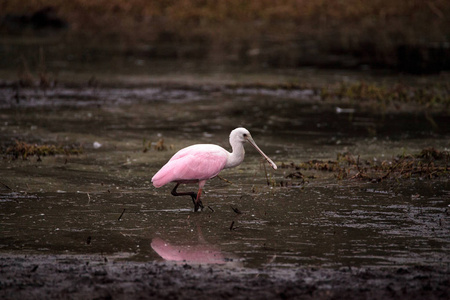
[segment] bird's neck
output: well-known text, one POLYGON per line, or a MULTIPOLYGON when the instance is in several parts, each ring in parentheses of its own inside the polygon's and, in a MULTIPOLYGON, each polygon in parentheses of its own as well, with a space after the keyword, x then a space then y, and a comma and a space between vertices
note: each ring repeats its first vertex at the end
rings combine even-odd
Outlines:
POLYGON ((244 159, 245 154, 245 150, 243 144, 239 142, 234 144, 233 143, 231 144, 232 148, 232 152, 228 154, 227 164, 226 162, 225 168, 230 168, 235 167, 242 163, 244 159))

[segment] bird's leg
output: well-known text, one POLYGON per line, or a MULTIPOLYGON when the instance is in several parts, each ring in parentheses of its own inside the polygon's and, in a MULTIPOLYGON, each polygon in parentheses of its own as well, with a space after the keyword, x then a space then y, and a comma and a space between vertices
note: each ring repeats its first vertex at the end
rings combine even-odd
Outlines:
POLYGON ((179 193, 176 191, 180 183, 177 183, 173 190, 172 190, 171 194, 174 196, 187 196, 185 195, 191 196, 191 197, 193 201, 194 205, 196 205, 196 201, 197 195, 193 192, 185 192, 179 193))
POLYGON ((199 188, 196 199, 194 202, 194 211, 197 212, 200 207, 202 211, 204 207, 200 199, 202 190, 202 188, 199 188))
POLYGON ((180 184, 181 183, 177 183, 171 192, 172 195, 175 196, 187 196, 185 195, 191 196, 192 199, 194 204, 194 210, 196 213, 199 209, 203 210, 204 207, 200 199, 202 191, 202 189, 206 181, 199 183, 199 189, 196 195, 194 192, 177 192, 177 189, 180 184))
POLYGON ((204 207, 201 200, 200 201, 202 190, 206 182, 206 180, 202 180, 200 181, 199 182, 199 188, 198 190, 196 199, 194 203, 194 211, 198 211, 198 210, 200 207, 202 211, 204 207))

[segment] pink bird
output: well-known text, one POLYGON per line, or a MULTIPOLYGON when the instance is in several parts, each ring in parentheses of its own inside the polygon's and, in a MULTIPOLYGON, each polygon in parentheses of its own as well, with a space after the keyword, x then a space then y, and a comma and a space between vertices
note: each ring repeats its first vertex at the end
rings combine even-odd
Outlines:
POLYGON ((194 211, 198 211, 199 208, 204 208, 200 199, 203 188, 207 180, 217 176, 221 170, 238 166, 243 161, 245 153, 244 147, 244 143, 248 142, 269 162, 273 169, 277 169, 276 164, 266 155, 262 151, 255 143, 247 129, 241 127, 231 131, 229 139, 232 149, 231 153, 218 145, 210 144, 198 144, 187 147, 180 150, 153 176, 152 181, 153 185, 157 188, 171 182, 177 183, 171 192, 173 196, 181 196, 186 195, 191 196, 194 203, 194 211), (182 183, 198 183, 199 187, 197 194, 193 192, 188 192, 178 193, 177 188, 182 183))

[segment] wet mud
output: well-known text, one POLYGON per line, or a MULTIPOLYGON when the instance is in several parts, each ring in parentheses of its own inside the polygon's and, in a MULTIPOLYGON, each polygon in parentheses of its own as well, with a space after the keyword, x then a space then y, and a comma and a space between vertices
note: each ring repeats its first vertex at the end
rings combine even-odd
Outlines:
POLYGON ((4 299, 36 299, 43 298, 62 299, 73 298, 96 299, 127 299, 131 298, 150 299, 250 299, 399 299, 447 299, 450 295, 450 272, 448 268, 423 266, 390 268, 359 268, 345 267, 337 270, 311 267, 291 269, 250 269, 222 268, 215 265, 194 265, 186 263, 176 264, 149 262, 144 263, 112 261, 110 257, 86 256, 15 256, 8 255, 0 257, 0 296, 4 299))
MULTIPOLYGON (((380 111, 366 106, 322 101, 311 89, 273 89, 208 85, 197 86, 152 84, 144 87, 96 87, 62 86, 44 91, 33 87, 17 90, 7 84, 1 89, 0 132, 2 155, 0 166, 0 295, 4 298, 172 298, 310 298, 445 299, 449 297, 450 233, 450 187, 448 178, 449 120, 447 112, 414 110, 380 111), (194 214, 191 198, 171 197, 172 185, 156 189, 150 183, 151 176, 178 150, 194 143, 214 143, 229 149, 228 134, 236 126, 246 126, 258 144, 281 168, 272 171, 249 146, 243 165, 221 173, 221 178, 210 179, 204 189, 203 211, 194 214), (369 172, 361 173, 363 165, 340 160, 340 172, 310 168, 295 169, 310 162, 338 161, 341 157, 353 157, 365 165, 383 166, 377 179, 393 168, 388 165, 404 158, 397 173, 375 181, 369 172), (6 151, 18 143, 26 149, 77 149, 77 152, 36 152, 14 156, 6 151), (439 159, 430 155, 425 164, 416 157, 429 147, 444 155, 439 159), (421 173, 403 176, 412 159, 421 173), (354 172, 341 177, 342 170, 354 172), (440 169, 439 174, 432 171, 432 166, 440 169)), ((196 186, 180 186, 188 192, 196 186)))

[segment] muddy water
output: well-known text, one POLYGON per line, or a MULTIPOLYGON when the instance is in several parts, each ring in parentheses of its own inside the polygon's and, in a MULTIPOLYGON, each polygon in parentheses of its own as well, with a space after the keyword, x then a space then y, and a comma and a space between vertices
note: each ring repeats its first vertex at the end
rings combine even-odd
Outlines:
MULTIPOLYGON (((3 144, 12 144, 15 139, 42 144, 81 145, 85 151, 79 156, 31 157, 27 160, 4 158, 0 164, 0 252, 51 254, 55 253, 112 255, 126 259, 143 261, 160 260, 203 262, 254 267, 414 265, 448 265, 450 261, 450 186, 448 178, 434 180, 418 179, 386 180, 378 184, 349 179, 338 180, 330 173, 314 173, 316 177, 297 187, 272 187, 266 182, 286 180, 289 169, 272 170, 267 166, 267 177, 259 155, 250 146, 242 166, 220 173, 228 182, 215 177, 205 187, 202 212, 194 213, 191 198, 170 196, 171 185, 156 189, 149 182, 154 173, 180 148, 196 143, 214 143, 228 148, 228 133, 235 127, 244 126, 250 130, 256 142, 277 164, 320 159, 335 159, 337 153, 350 152, 365 158, 384 160, 405 152, 413 153, 431 145, 440 150, 449 149, 449 117, 445 115, 425 115, 421 113, 379 113, 357 110, 353 113, 337 113, 336 106, 322 103, 311 91, 281 91, 253 89, 150 87, 141 88, 57 88, 45 92, 34 89, 22 89, 18 102, 13 89, 3 88, 0 116, 0 135, 3 144), (165 151, 158 151, 148 145, 164 137, 165 151)), ((194 190, 194 187, 184 186, 180 190, 194 190)))

